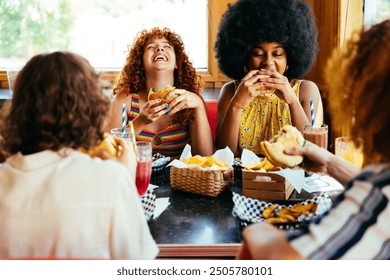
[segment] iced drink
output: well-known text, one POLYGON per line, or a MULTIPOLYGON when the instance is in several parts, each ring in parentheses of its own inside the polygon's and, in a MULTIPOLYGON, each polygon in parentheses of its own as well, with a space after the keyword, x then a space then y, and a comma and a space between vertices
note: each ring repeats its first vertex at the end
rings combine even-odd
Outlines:
POLYGON ((143 195, 147 191, 151 176, 151 161, 139 161, 137 162, 136 179, 136 184, 139 195, 143 195))
POLYGON ((363 142, 361 138, 357 139, 357 145, 356 147, 352 139, 348 137, 339 137, 335 139, 335 154, 339 156, 352 163, 358 167, 361 168, 363 164, 363 142))
POLYGON ((152 146, 150 142, 137 142, 136 145, 137 168, 136 173, 136 184, 139 195, 144 195, 148 188, 151 176, 152 154, 152 146))
POLYGON ((305 125, 303 131, 303 135, 306 140, 311 142, 323 148, 327 149, 328 147, 328 126, 325 124, 320 125, 322 126, 317 126, 305 125))

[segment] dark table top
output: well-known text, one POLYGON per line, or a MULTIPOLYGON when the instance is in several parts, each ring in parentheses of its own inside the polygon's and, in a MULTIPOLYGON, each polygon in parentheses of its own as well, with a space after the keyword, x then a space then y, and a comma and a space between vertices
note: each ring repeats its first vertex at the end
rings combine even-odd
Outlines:
POLYGON ((240 235, 239 224, 232 215, 233 204, 232 197, 232 189, 236 189, 238 184, 235 184, 217 197, 209 197, 171 189, 169 181, 169 167, 161 174, 152 176, 151 183, 161 187, 155 190, 157 197, 169 197, 170 204, 166 210, 155 220, 151 220, 149 224, 152 234, 158 244, 207 244, 236 243, 240 242, 240 235))
MULTIPOLYGON (((242 186, 242 182, 241 173, 235 171, 235 177, 234 184, 217 197, 209 197, 171 189, 169 178, 169 168, 167 168, 160 174, 156 174, 152 176, 151 183, 160 186, 155 190, 157 197, 169 197, 170 204, 166 210, 155 220, 149 221, 149 226, 152 234, 158 244, 174 244, 178 245, 183 244, 200 245, 211 244, 213 245, 239 243, 241 240, 241 228, 238 220, 232 214, 232 210, 234 205, 232 199, 232 191, 241 194, 242 186)), ((289 200, 305 200, 319 194, 317 193, 309 193, 303 190, 299 195, 294 191, 289 200)))

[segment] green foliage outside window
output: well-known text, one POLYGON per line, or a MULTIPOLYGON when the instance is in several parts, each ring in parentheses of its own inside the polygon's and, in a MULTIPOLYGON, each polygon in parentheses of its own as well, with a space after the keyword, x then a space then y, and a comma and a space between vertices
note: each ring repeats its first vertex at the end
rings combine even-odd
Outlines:
POLYGON ((51 5, 44 5, 42 1, 32 0, 0 0, 0 57, 7 58, 28 58, 37 53, 56 50, 66 50, 70 44, 69 32, 74 24, 75 18, 72 14, 69 0, 59 0, 53 4, 53 1, 49 1, 51 5))

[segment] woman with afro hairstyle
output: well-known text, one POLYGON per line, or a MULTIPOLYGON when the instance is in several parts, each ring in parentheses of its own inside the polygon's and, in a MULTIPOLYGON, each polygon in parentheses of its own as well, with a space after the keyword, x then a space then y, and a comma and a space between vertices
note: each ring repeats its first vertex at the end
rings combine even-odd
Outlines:
POLYGON ((230 149, 239 153, 245 148, 260 154, 260 142, 272 138, 280 129, 285 124, 293 125, 302 131, 304 124, 311 124, 310 100, 313 101, 316 114, 315 119, 316 123, 321 124, 323 120, 323 111, 321 98, 318 88, 315 83, 307 80, 300 80, 311 68, 316 58, 318 49, 317 44, 317 33, 312 13, 309 5, 298 0, 239 0, 234 4, 230 5, 221 19, 215 45, 216 57, 221 71, 234 80, 224 85, 221 90, 218 105, 216 148, 230 147, 230 149))
POLYGON ((125 64, 113 89, 113 99, 111 105, 111 116, 108 130, 115 127, 121 127, 121 112, 122 104, 126 104, 128 120, 133 122, 137 141, 150 141, 153 146, 153 152, 172 157, 178 157, 187 143, 191 143, 193 154, 208 155, 213 154, 213 143, 211 130, 208 120, 205 104, 201 94, 200 78, 185 52, 184 46, 181 37, 167 28, 155 28, 139 32, 128 53, 125 64), (168 93, 165 99, 170 99, 168 103, 158 104, 163 100, 157 99, 148 101, 148 93, 152 88, 158 91, 165 89, 168 84, 176 88, 168 93))
POLYGON ((346 128, 353 139, 363 138, 364 168, 361 170, 339 157, 311 143, 299 148, 287 149, 283 152, 292 155, 302 155, 308 163, 316 163, 324 168, 330 175, 345 185, 345 189, 325 215, 301 231, 285 232, 265 223, 258 223, 248 227, 243 232, 243 243, 238 258, 243 259, 289 259, 293 258, 320 259, 390 259, 390 248, 389 244, 390 234, 390 148, 390 111, 388 107, 390 100, 390 20, 386 20, 350 39, 342 52, 336 50, 326 68, 325 76, 329 89, 329 108, 335 127, 338 132, 346 128))

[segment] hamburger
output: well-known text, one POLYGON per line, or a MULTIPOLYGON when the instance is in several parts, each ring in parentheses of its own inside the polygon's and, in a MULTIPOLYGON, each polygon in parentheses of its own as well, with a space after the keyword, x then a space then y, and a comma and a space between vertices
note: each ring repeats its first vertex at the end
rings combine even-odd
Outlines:
POLYGON ((284 125, 280 130, 270 141, 263 141, 259 144, 262 151, 265 156, 273 165, 278 166, 282 168, 293 167, 299 164, 303 161, 303 157, 299 155, 286 155, 283 151, 287 148, 300 147, 304 145, 305 140, 300 132, 296 127, 289 125, 284 125))
POLYGON ((113 136, 108 133, 104 133, 103 140, 99 142, 99 144, 93 148, 87 151, 81 150, 84 152, 88 154, 92 157, 94 157, 98 155, 99 151, 103 150, 113 157, 117 157, 119 154, 119 148, 113 136))
POLYGON ((275 90, 275 89, 262 85, 263 86, 261 86, 257 88, 256 87, 256 91, 262 91, 265 92, 261 95, 263 96, 269 96, 276 91, 275 90))
POLYGON ((152 88, 149 90, 148 97, 148 101, 150 100, 161 99, 161 102, 155 105, 154 107, 162 104, 163 103, 168 103, 170 102, 172 98, 167 99, 166 97, 168 93, 175 89, 175 88, 168 84, 165 89, 158 91, 155 90, 157 89, 152 88))

